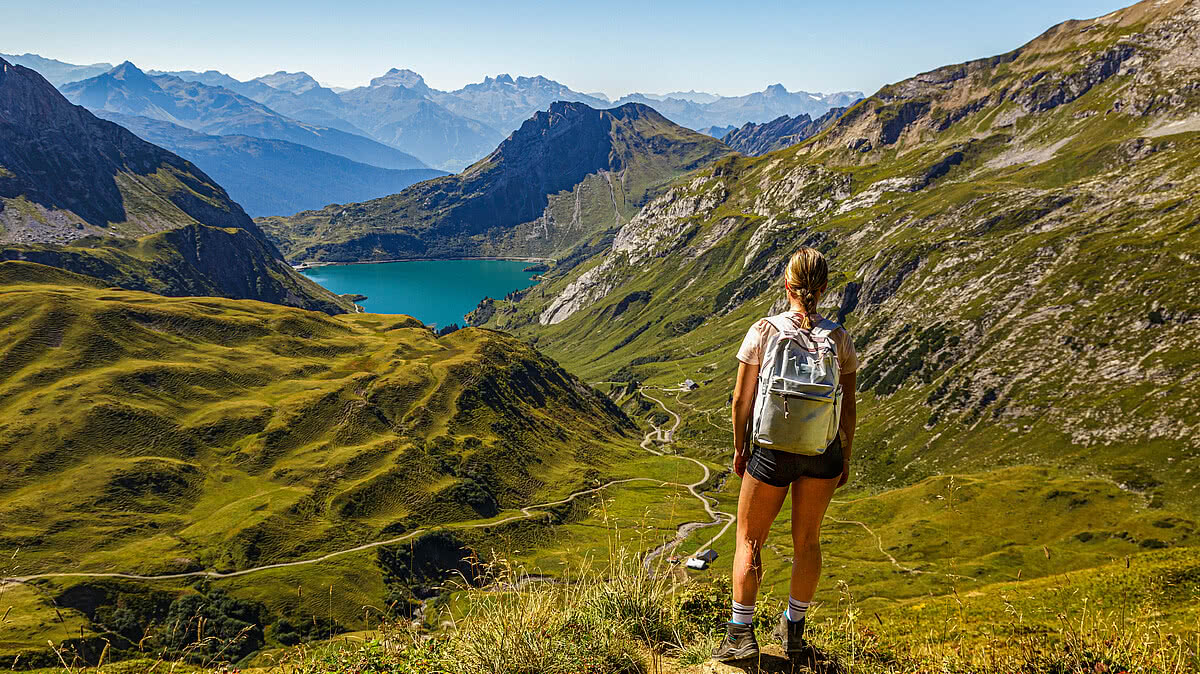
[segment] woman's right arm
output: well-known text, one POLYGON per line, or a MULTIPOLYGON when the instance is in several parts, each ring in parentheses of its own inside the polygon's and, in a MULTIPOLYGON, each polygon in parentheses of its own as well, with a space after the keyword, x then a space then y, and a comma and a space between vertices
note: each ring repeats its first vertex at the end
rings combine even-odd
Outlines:
POLYGON ((748 427, 753 408, 760 366, 740 362, 739 368, 732 401, 732 419, 734 431, 734 471, 739 477, 743 477, 748 458, 747 448, 748 444, 748 427))

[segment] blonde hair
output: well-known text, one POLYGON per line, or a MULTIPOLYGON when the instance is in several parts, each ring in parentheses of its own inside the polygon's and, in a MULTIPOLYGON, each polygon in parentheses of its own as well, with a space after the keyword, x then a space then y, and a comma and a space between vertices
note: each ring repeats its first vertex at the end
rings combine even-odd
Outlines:
POLYGON ((789 297, 797 299, 804 310, 802 321, 806 329, 811 329, 811 316, 815 314, 820 293, 826 289, 828 281, 828 264, 821 252, 812 247, 801 247, 790 259, 785 270, 785 284, 789 297))

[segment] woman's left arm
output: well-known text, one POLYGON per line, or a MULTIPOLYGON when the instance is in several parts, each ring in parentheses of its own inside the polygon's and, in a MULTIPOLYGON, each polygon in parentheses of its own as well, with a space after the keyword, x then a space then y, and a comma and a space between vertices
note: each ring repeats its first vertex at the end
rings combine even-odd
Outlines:
POLYGON ((842 437, 843 465, 843 470, 837 486, 840 487, 846 484, 849 478, 853 442, 857 418, 856 409, 856 371, 841 376, 841 383, 843 390, 843 397, 839 429, 842 437))
POLYGON ((734 471, 739 477, 743 477, 748 460, 747 445, 749 441, 747 434, 750 418, 753 411, 757 382, 760 366, 756 364, 748 364, 741 361, 732 398, 732 421, 734 429, 734 471))

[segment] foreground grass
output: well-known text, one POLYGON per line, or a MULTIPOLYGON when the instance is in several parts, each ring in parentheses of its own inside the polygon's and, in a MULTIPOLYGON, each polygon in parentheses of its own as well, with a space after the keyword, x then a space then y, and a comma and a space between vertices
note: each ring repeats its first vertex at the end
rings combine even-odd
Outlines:
MULTIPOLYGON (((1020 583, 1001 583, 964 595, 955 593, 883 611, 866 610, 847 584, 838 584, 837 599, 812 608, 808 635, 813 648, 806 661, 818 671, 902 674, 930 672, 1186 673, 1200 669, 1200 550, 1156 551, 1092 570, 1020 583)), ((554 583, 534 583, 519 569, 497 564, 485 589, 462 589, 458 601, 468 608, 448 628, 430 634, 408 624, 389 624, 367 634, 265 654, 240 672, 292 674, 534 674, 666 673, 755 671, 786 672, 794 668, 775 647, 767 647, 760 661, 732 668, 705 662, 720 633, 731 592, 727 579, 687 583, 669 569, 647 575, 638 558, 616 553, 604 574, 586 571, 554 583)), ((233 665, 211 662, 199 667, 143 659, 91 668, 63 667, 42 672, 126 674, 155 671, 200 674, 234 671, 233 665)), ((771 624, 783 605, 778 596, 762 597, 756 624, 761 645, 768 645, 771 624)))

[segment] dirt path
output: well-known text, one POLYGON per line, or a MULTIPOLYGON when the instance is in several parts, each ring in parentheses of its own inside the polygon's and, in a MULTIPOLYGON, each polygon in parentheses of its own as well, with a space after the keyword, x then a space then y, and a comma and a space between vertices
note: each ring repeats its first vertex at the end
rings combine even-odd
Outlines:
MULTIPOLYGON (((428 528, 421 528, 393 538, 372 542, 306 559, 265 565, 229 572, 207 571, 197 571, 172 574, 146 575, 111 572, 55 572, 3 578, 0 583, 23 583, 38 579, 62 577, 113 578, 136 580, 166 580, 202 577, 219 579, 237 577, 267 570, 300 566, 319 563, 337 557, 405 541, 432 530, 428 528)), ((532 518, 542 514, 539 510, 553 506, 568 503, 581 496, 593 494, 611 486, 634 482, 650 482, 665 486, 674 486, 691 489, 691 485, 662 481, 657 479, 637 477, 614 480, 592 488, 576 491, 563 499, 519 508, 520 513, 499 520, 468 524, 449 524, 441 529, 463 529, 493 527, 517 520, 532 518)))

